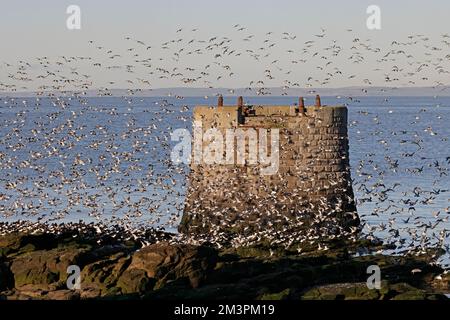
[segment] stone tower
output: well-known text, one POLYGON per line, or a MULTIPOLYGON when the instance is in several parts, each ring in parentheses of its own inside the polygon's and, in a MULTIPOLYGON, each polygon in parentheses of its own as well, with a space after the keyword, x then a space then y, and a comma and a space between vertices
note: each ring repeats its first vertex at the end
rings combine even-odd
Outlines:
MULTIPOLYGON (((226 137, 230 136, 234 149, 223 147, 223 153, 216 159, 230 159, 234 157, 234 162, 212 162, 202 158, 190 163, 189 187, 179 231, 192 237, 229 242, 248 243, 268 240, 275 241, 304 241, 314 239, 345 237, 356 230, 359 223, 351 182, 349 166, 349 150, 347 130, 347 108, 343 106, 322 106, 318 95, 314 106, 304 106, 303 98, 294 106, 246 106, 240 96, 236 106, 224 106, 221 96, 216 107, 197 106, 194 111, 194 122, 202 127, 193 129, 210 137, 206 132, 212 128, 223 135, 224 139, 213 138, 215 142, 225 144, 226 137), (260 170, 269 166, 258 157, 252 161, 250 154, 256 144, 260 147, 266 139, 266 152, 278 157, 278 165, 268 174, 260 170), (245 150, 245 162, 236 161, 239 151, 245 150), (278 146, 269 140, 278 134, 278 146), (229 135, 239 131, 242 135, 229 135), (245 134, 251 130, 253 135, 245 134), (240 142, 237 137, 244 137, 240 142), (244 143, 240 150, 239 143, 244 143)), ((208 139, 202 139, 197 147, 207 148, 208 139)))

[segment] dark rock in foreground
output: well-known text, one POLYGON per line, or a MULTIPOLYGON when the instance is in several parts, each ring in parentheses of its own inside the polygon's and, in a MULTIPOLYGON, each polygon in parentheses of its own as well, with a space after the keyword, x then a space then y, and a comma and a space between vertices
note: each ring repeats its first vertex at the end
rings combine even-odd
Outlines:
POLYGON ((446 299, 442 293, 450 292, 448 279, 441 268, 431 263, 435 257, 431 254, 398 257, 373 254, 356 257, 352 254, 356 251, 378 249, 366 241, 351 244, 335 243, 327 251, 307 250, 301 254, 273 249, 267 249, 263 246, 221 250, 210 247, 176 243, 169 234, 156 236, 143 249, 138 240, 105 238, 100 241, 93 232, 90 237, 67 230, 58 234, 44 233, 14 233, 0 236, 0 299, 191 299, 383 299, 446 299), (66 283, 68 277, 67 270, 68 265, 78 265, 81 270, 81 290, 69 290, 66 283), (369 265, 378 265, 381 270, 382 287, 378 290, 367 288, 366 281, 369 276, 366 271, 369 265))

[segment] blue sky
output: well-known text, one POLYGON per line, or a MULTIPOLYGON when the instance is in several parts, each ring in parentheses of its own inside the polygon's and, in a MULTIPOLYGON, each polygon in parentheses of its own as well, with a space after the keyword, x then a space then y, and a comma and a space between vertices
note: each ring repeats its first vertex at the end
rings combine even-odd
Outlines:
MULTIPOLYGON (((207 37, 213 35, 233 37, 232 28, 233 24, 241 24, 247 28, 249 34, 263 35, 270 30, 276 33, 288 32, 297 35, 299 40, 303 43, 319 32, 321 27, 325 28, 330 39, 344 40, 346 29, 351 28, 357 36, 365 39, 370 38, 373 43, 383 48, 396 39, 405 39, 407 35, 416 33, 438 37, 442 34, 450 32, 450 23, 447 16, 450 11, 450 1, 420 1, 416 0, 404 1, 368 1, 364 0, 326 1, 321 0, 309 1, 279 0, 239 1, 235 0, 221 1, 193 0, 189 1, 161 0, 141 1, 137 0, 119 1, 52 0, 30 1, 19 0, 11 1, 3 1, 0 22, 1 51, 0 61, 11 63, 22 59, 26 61, 38 56, 56 56, 95 55, 95 51, 88 41, 92 39, 103 46, 125 51, 127 44, 122 38, 128 35, 156 46, 177 36, 175 31, 182 27, 186 29, 197 28, 196 38, 207 37), (75 31, 66 30, 65 22, 67 17, 66 8, 72 4, 80 5, 82 15, 82 29, 75 31), (382 30, 371 31, 366 28, 366 7, 372 4, 380 6, 382 17, 382 30)), ((246 61, 237 62, 236 68, 244 71, 246 75, 243 84, 253 76, 251 69, 246 69, 246 61)), ((368 63, 348 72, 365 72, 376 67, 376 63, 368 63)), ((155 80, 154 86, 170 86, 171 82, 155 80)), ((312 65, 305 67, 304 73, 314 72, 312 65)), ((276 47, 272 55, 278 56, 276 47)), ((97 77, 104 80, 99 72, 97 77)), ((240 85, 239 81, 234 80, 235 84, 240 85)), ((4 76, 0 76, 0 81, 4 80, 4 76)), ((343 85, 352 84, 343 81, 343 85)))

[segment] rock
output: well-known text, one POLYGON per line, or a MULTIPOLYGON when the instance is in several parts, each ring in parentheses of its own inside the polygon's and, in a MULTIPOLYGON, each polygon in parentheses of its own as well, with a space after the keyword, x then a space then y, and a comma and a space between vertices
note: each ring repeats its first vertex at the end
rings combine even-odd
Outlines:
POLYGON ((21 244, 20 236, 16 234, 8 234, 0 237, 0 257, 2 256, 6 256, 11 252, 18 250, 20 248, 21 244))
POLYGON ((380 291, 375 289, 369 289, 365 283, 341 283, 337 284, 325 285, 315 287, 305 292, 301 297, 302 300, 378 300, 381 296, 380 291))
POLYGON ((415 290, 408 291, 403 293, 401 293, 393 297, 392 300, 422 300, 426 299, 427 296, 426 293, 420 290, 415 289, 415 290))
POLYGON ((80 298, 83 299, 92 299, 97 298, 102 296, 102 290, 93 286, 83 286, 81 287, 80 298))
POLYGON ((423 290, 414 287, 406 283, 402 283, 390 284, 384 281, 380 290, 374 289, 369 289, 365 283, 344 283, 318 286, 307 291, 300 297, 305 300, 406 300, 445 299, 444 295, 432 294, 428 294, 423 290))
POLYGON ((152 289, 155 284, 155 280, 148 277, 145 270, 139 269, 127 269, 122 275, 119 279, 117 285, 121 290, 125 294, 141 293, 152 289))
POLYGON ((23 255, 18 256, 12 261, 10 269, 14 276, 14 283, 16 288, 31 284, 39 287, 43 289, 49 289, 51 283, 56 287, 61 286, 65 286, 65 282, 67 278, 67 267, 70 265, 75 265, 79 264, 79 257, 90 249, 87 247, 69 246, 50 250, 39 250, 22 254, 23 255))
POLYGON ((98 260, 85 266, 81 273, 81 289, 86 292, 84 296, 90 292, 96 291, 99 295, 103 296, 112 294, 111 289, 115 287, 119 278, 128 265, 131 259, 126 252, 118 252, 110 255, 100 256, 102 255, 97 256, 98 260))
POLYGON ((217 258, 217 253, 214 249, 207 247, 188 245, 182 245, 178 244, 174 245, 163 242, 151 245, 140 250, 133 255, 131 263, 124 274, 119 281, 124 285, 130 285, 124 290, 128 291, 133 288, 142 288, 142 284, 134 281, 139 270, 144 271, 145 277, 156 281, 154 289, 158 289, 162 287, 167 283, 173 281, 182 281, 187 280, 192 288, 197 288, 208 271, 214 268, 217 258))
POLYGON ((13 287, 14 285, 13 275, 10 270, 7 262, 2 262, 2 260, 0 257, 0 291, 8 289, 13 287))
POLYGON ((0 237, 0 256, 3 255, 7 256, 18 252, 29 252, 41 249, 47 249, 51 248, 56 245, 55 240, 55 236, 51 234, 45 233, 30 234, 24 233, 10 233, 12 234, 7 234, 0 237))
MULTIPOLYGON (((19 288, 21 289, 17 289, 13 292, 14 293, 7 298, 11 299, 15 299, 15 297, 28 297, 32 299, 40 299, 38 300, 44 299, 45 295, 49 292, 48 290, 42 290, 41 286, 33 285, 25 285, 21 287, 19 288)), ((49 290, 53 291, 57 289, 53 287, 53 288, 49 287, 49 290)))
POLYGON ((446 293, 450 292, 450 273, 444 273, 436 275, 431 281, 431 284, 432 288, 440 292, 446 293))
MULTIPOLYGON (((296 250, 285 250, 262 244, 252 247, 217 250, 207 246, 198 246, 165 241, 138 249, 135 241, 109 239, 98 244, 93 232, 90 239, 84 239, 67 232, 56 236, 13 234, 0 237, 0 244, 5 245, 0 254, 0 299, 53 299, 60 300, 109 298, 108 299, 260 299, 268 300, 299 299, 362 299, 369 300, 444 299, 443 293, 448 292, 449 277, 441 268, 431 263, 437 255, 432 253, 421 256, 395 256, 377 255, 369 250, 376 247, 370 242, 346 244, 341 242, 329 243, 329 251, 319 251, 311 247, 298 254, 296 250), (67 266, 73 264, 81 268, 81 290, 70 291, 66 286, 67 266), (381 268, 382 286, 380 290, 369 290, 366 285, 367 269, 369 265, 377 265, 381 268), (361 247, 365 250, 361 256, 353 256, 361 247), (413 269, 421 269, 421 273, 411 274, 413 269)), ((381 244, 376 244, 377 251, 381 244)))
POLYGON ((291 291, 290 289, 286 289, 282 291, 277 293, 269 294, 263 294, 260 298, 260 300, 283 300, 289 298, 291 291))
POLYGON ((45 298, 51 300, 79 300, 80 298, 80 292, 77 290, 69 290, 65 289, 67 290, 59 290, 48 292, 45 298))
POLYGON ((0 294, 0 300, 30 300, 37 299, 36 296, 33 296, 27 295, 19 291, 15 290, 11 291, 3 292, 1 296, 0 294))

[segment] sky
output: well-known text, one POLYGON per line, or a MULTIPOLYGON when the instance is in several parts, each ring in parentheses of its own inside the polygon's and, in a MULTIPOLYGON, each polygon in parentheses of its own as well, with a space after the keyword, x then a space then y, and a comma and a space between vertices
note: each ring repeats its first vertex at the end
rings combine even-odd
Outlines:
MULTIPOLYGON (((12 71, 5 68, 4 62, 14 65, 19 61, 32 61, 35 57, 84 56, 101 57, 89 40, 93 40, 95 44, 124 53, 129 46, 124 37, 129 36, 153 46, 155 51, 150 54, 156 57, 166 54, 158 48, 164 42, 182 36, 190 37, 191 35, 176 32, 180 27, 184 30, 199 29, 194 35, 196 39, 223 36, 242 39, 243 34, 237 34, 232 25, 239 24, 246 27, 245 35, 251 34, 262 40, 268 31, 281 35, 284 31, 296 36, 296 40, 283 46, 277 46, 272 49, 271 56, 282 60, 289 59, 286 55, 286 48, 300 46, 320 32, 321 28, 326 29, 327 37, 343 43, 357 37, 370 40, 373 45, 387 50, 390 43, 397 39, 405 40, 409 34, 420 34, 438 39, 442 34, 450 33, 450 23, 448 19, 450 4, 448 0, 410 1, 358 0, 327 1, 261 0, 257 1, 157 0, 143 1, 135 0, 121 1, 51 0, 29 1, 20 0, 10 1, 1 0, 0 38, 2 42, 0 53, 0 81, 8 81, 8 73, 12 71), (66 26, 66 8, 70 5, 78 5, 81 10, 81 30, 68 30, 66 26), (369 5, 378 5, 381 10, 381 30, 368 30, 366 23, 368 15, 365 11, 369 5), (346 33, 347 28, 353 30, 352 36, 346 33)), ((268 63, 253 65, 246 59, 232 60, 235 77, 224 79, 212 85, 233 87, 247 86, 251 79, 259 79, 268 63)), ((114 75, 108 74, 101 69, 90 68, 96 83, 103 85, 112 77, 117 77, 114 86, 123 87, 125 78, 118 73, 114 75)), ((362 64, 348 66, 345 70, 349 74, 368 74, 378 66, 374 58, 362 64)), ((308 74, 320 77, 315 64, 311 63, 294 72, 292 79, 308 74)), ((153 87, 180 86, 180 82, 155 77, 150 80, 153 87)), ((362 85, 362 76, 354 80, 346 78, 326 85, 332 86, 362 85)), ((185 62, 197 66, 206 62, 204 56, 199 56, 185 62)), ((282 85, 282 77, 270 83, 282 85)), ((373 84, 383 85, 381 78, 373 84)), ((445 77, 433 80, 446 81, 445 77)), ((174 67, 168 63, 167 68, 174 67)))

